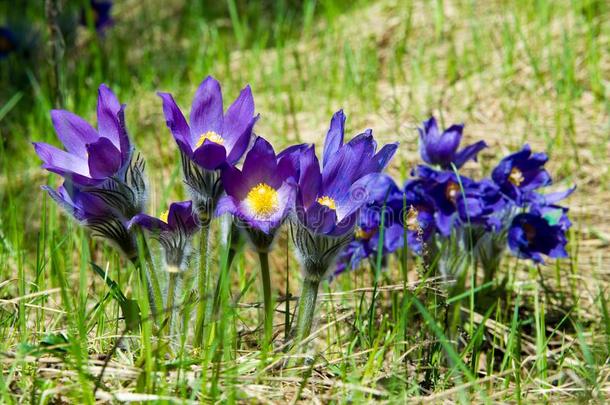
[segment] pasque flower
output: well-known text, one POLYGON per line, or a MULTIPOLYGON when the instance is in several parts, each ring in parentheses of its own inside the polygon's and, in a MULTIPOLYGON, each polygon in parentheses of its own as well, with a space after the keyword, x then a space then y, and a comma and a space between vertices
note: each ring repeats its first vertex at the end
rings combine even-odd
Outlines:
POLYGON ((462 224, 480 224, 492 229, 496 228, 500 225, 499 220, 494 214, 505 206, 505 202, 498 188, 491 182, 486 180, 477 182, 465 176, 461 176, 449 171, 437 171, 426 166, 418 166, 414 172, 421 181, 421 185, 434 204, 434 215, 436 226, 441 234, 446 237, 450 235, 453 227, 462 224))
POLYGON ((158 93, 163 101, 163 109, 167 125, 180 149, 181 153, 185 180, 201 218, 208 221, 223 190, 220 180, 219 169, 227 164, 234 165, 242 156, 248 147, 252 134, 252 129, 259 116, 254 116, 254 103, 250 87, 246 86, 228 109, 223 113, 223 101, 220 85, 213 77, 209 76, 199 85, 194 97, 190 113, 190 123, 188 123, 170 93, 158 93))
POLYGON ((547 155, 543 153, 532 153, 530 146, 526 144, 521 150, 502 159, 492 173, 492 179, 506 196, 519 205, 523 205, 536 199, 534 191, 540 188, 551 184, 551 177, 544 167, 548 159, 547 155))
POLYGON ((217 214, 231 213, 239 221, 243 223, 251 240, 257 249, 267 251, 270 247, 276 232, 294 205, 296 190, 296 181, 297 169, 291 153, 284 153, 278 159, 272 147, 263 137, 258 137, 253 146, 246 155, 242 171, 232 166, 226 166, 222 171, 221 178, 226 191, 226 196, 220 199, 217 209, 217 214))
POLYGON ((368 130, 344 144, 344 133, 345 117, 342 111, 338 111, 333 117, 325 141, 323 155, 323 164, 321 169, 313 145, 301 153, 299 178, 296 202, 296 214, 291 226, 291 235, 303 268, 304 278, 298 313, 297 334, 299 340, 307 336, 311 328, 320 280, 325 276, 341 250, 351 239, 354 226, 358 217, 358 210, 365 204, 378 198, 377 192, 388 190, 379 186, 383 179, 380 173, 387 165, 397 148, 397 144, 386 145, 377 153, 372 131, 368 130))
POLYGON ((334 275, 338 275, 344 271, 355 268, 361 260, 368 258, 375 259, 379 253, 380 238, 383 237, 382 247, 382 256, 392 253, 404 245, 404 229, 400 219, 404 202, 404 194, 389 176, 382 176, 374 186, 384 188, 373 194, 378 198, 368 203, 360 210, 357 225, 351 241, 341 253, 339 257, 334 275), (383 224, 383 231, 380 230, 383 224))
POLYGON ((111 207, 102 199, 94 194, 83 191, 68 180, 56 190, 48 186, 42 187, 57 204, 82 225, 92 230, 95 235, 105 238, 117 245, 125 254, 130 260, 135 260, 137 253, 135 238, 126 228, 126 221, 116 214, 115 210, 111 207))
MULTIPOLYGON (((532 212, 519 214, 513 218, 512 222, 508 231, 508 244, 512 252, 519 257, 533 260, 534 262, 543 263, 544 261, 543 254, 552 258, 563 258, 568 256, 565 248, 567 241, 565 234, 568 225, 564 220, 553 225, 548 220, 541 210, 534 209, 532 212)), ((564 218, 561 214, 559 218, 564 218)))
POLYGON ((110 89, 103 84, 99 86, 97 111, 98 131, 77 115, 63 110, 51 110, 51 119, 56 132, 65 149, 63 150, 45 143, 34 142, 35 151, 43 162, 43 168, 58 174, 89 193, 97 195, 110 206, 125 217, 129 218, 142 211, 146 197, 146 188, 144 178, 144 161, 134 154, 126 129, 124 118, 124 108, 110 89))
POLYGON ((169 271, 179 271, 184 269, 191 254, 191 238, 199 229, 199 222, 193 213, 192 204, 191 200, 190 201, 175 202, 170 205, 169 210, 162 213, 158 218, 144 214, 138 214, 131 219, 128 224, 129 230, 136 224, 150 232, 158 239, 165 252, 166 261, 169 271))
POLYGON ((432 165, 438 165, 445 169, 450 169, 452 164, 458 169, 471 159, 476 160, 477 154, 488 145, 483 141, 479 141, 464 148, 458 152, 457 150, 461 141, 464 126, 463 124, 453 125, 441 132, 438 127, 436 119, 432 117, 423 122, 423 127, 418 129, 420 137, 420 155, 425 162, 432 165))

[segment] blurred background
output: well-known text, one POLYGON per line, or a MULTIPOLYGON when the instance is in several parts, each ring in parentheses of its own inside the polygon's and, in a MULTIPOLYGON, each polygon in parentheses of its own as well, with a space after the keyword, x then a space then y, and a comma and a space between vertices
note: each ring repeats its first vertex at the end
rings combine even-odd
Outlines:
POLYGON ((177 149, 165 124, 156 90, 172 92, 181 107, 188 110, 196 86, 210 73, 222 82, 226 107, 244 85, 250 83, 261 118, 255 130, 280 148, 294 142, 321 142, 332 113, 343 107, 348 117, 347 130, 351 135, 370 127, 381 142, 400 140, 400 150, 390 169, 401 181, 417 161, 417 126, 432 113, 444 123, 466 122, 466 140, 485 139, 491 146, 470 169, 476 176, 489 171, 501 156, 527 142, 551 155, 550 168, 559 189, 577 183, 580 191, 569 202, 577 221, 581 267, 609 258, 610 212, 599 208, 608 206, 610 149, 608 78, 610 73, 608 3, 602 0, 525 1, 417 0, 345 1, 336 0, 220 1, 152 0, 74 0, 0 1, 0 203, 0 228, 5 246, 30 251, 36 247, 24 242, 38 231, 41 220, 42 183, 57 185, 57 179, 44 173, 29 143, 34 140, 58 144, 48 115, 51 108, 66 108, 95 123, 96 89, 101 82, 110 86, 127 106, 127 128, 146 159, 152 192, 150 213, 160 213, 170 199, 183 198, 177 149))

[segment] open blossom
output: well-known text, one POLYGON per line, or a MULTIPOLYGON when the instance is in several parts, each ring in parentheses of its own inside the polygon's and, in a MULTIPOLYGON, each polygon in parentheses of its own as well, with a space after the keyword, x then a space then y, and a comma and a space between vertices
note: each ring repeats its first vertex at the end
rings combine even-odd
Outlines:
POLYGON ((131 219, 127 225, 130 230, 134 225, 138 225, 152 233, 159 241, 165 252, 166 260, 170 270, 175 271, 183 268, 190 255, 190 239, 199 229, 199 220, 193 215, 192 201, 185 201, 172 203, 167 211, 161 214, 158 218, 144 214, 138 214, 131 219))
POLYGON ((370 130, 360 134, 347 143, 343 144, 345 118, 341 110, 334 115, 327 135, 323 154, 324 160, 321 168, 312 145, 301 156, 299 191, 297 197, 297 214, 300 222, 315 233, 337 236, 350 232, 356 222, 357 210, 370 199, 370 188, 375 182, 366 175, 379 173, 384 169, 396 150, 397 144, 386 145, 376 153, 376 143, 370 130))
POLYGON ((296 183, 295 178, 297 171, 292 154, 284 154, 280 157, 276 156, 272 146, 263 137, 258 137, 246 156, 242 171, 230 165, 224 168, 221 176, 227 195, 220 200, 217 209, 217 214, 231 213, 239 221, 245 225, 252 241, 260 251, 268 249, 278 228, 282 224, 288 213, 294 206, 296 191, 296 183))
POLYGON ((414 172, 422 182, 426 193, 434 203, 436 227, 443 236, 449 236, 454 226, 461 224, 480 224, 492 229, 497 228, 500 224, 499 220, 494 214, 505 207, 505 201, 498 189, 492 182, 485 180, 477 182, 465 176, 459 176, 449 171, 437 171, 425 166, 418 166, 414 172))
POLYGON ((353 238, 341 253, 338 259, 335 276, 346 270, 355 268, 363 259, 370 258, 374 260, 378 254, 380 243, 380 238, 384 237, 381 246, 383 256, 396 251, 404 245, 404 229, 400 220, 404 199, 403 193, 389 176, 383 176, 373 185, 383 189, 373 193, 376 199, 366 204, 360 211, 353 238), (383 221, 383 233, 381 230, 383 221))
POLYGON ((75 219, 82 225, 92 230, 95 235, 105 238, 116 244, 132 260, 137 254, 135 240, 126 227, 126 221, 110 206, 101 198, 91 193, 84 191, 69 181, 65 181, 63 185, 59 186, 56 190, 48 186, 42 187, 49 195, 61 208, 75 219))
POLYGON ((175 139, 181 151, 198 165, 207 170, 217 170, 225 163, 234 164, 241 158, 249 144, 253 127, 258 118, 254 113, 254 102, 250 87, 246 86, 227 110, 223 113, 223 102, 220 84, 213 77, 209 76, 198 87, 193 100, 188 123, 170 93, 158 93, 163 101, 163 108, 167 125, 175 139))
POLYGON ((568 256, 565 248, 567 241, 565 234, 570 222, 564 222, 568 219, 561 213, 556 224, 550 224, 547 211, 544 215, 544 210, 533 210, 532 212, 519 214, 513 218, 512 222, 508 231, 508 244, 512 252, 519 257, 533 260, 534 262, 543 263, 544 261, 543 254, 552 258, 563 258, 568 256))
POLYGON ((386 191, 379 183, 384 180, 380 173, 387 165, 397 148, 397 144, 386 145, 378 152, 371 131, 367 131, 357 136, 347 143, 343 143, 345 117, 341 110, 333 116, 324 146, 322 168, 320 165, 312 145, 301 154, 300 171, 296 201, 296 216, 291 230, 293 239, 306 272, 317 278, 323 277, 341 249, 350 241, 354 227, 358 218, 360 208, 377 197, 377 193, 386 191))
POLYGON ((530 146, 526 144, 521 150, 502 159, 492 173, 492 179, 506 196, 519 205, 523 205, 536 198, 535 190, 550 185, 552 181, 550 176, 544 167, 548 159, 547 155, 543 153, 532 153, 530 146))
POLYGON ((458 169, 470 160, 476 160, 478 153, 488 145, 483 141, 479 141, 464 148, 458 152, 457 150, 461 141, 464 125, 453 125, 442 132, 438 129, 436 118, 432 117, 423 123, 423 127, 418 129, 420 137, 420 155, 425 162, 432 165, 438 165, 445 169, 450 169, 452 164, 458 169))
POLYGON ((103 84, 99 86, 97 111, 98 123, 97 131, 87 122, 73 113, 63 110, 51 110, 52 122, 58 137, 66 150, 60 149, 49 144, 36 142, 34 145, 36 152, 43 162, 43 168, 60 175, 82 186, 96 186, 125 171, 131 159, 132 149, 127 133, 124 120, 124 107, 108 87, 103 84))

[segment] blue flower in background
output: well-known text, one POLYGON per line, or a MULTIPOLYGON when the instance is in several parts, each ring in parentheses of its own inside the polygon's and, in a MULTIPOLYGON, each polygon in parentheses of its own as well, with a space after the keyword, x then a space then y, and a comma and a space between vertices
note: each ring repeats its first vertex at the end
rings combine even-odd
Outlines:
MULTIPOLYGON (((114 22, 111 15, 111 11, 113 4, 113 2, 109 0, 91 0, 90 3, 94 26, 97 32, 101 34, 108 28, 112 26, 114 22)), ((86 18, 83 14, 82 19, 82 24, 86 26, 86 18)))
POLYGON ((458 152, 457 150, 461 141, 464 125, 452 125, 441 133, 439 129, 435 118, 432 117, 428 120, 423 122, 423 127, 418 129, 420 137, 420 155, 425 162, 432 165, 437 165, 444 169, 450 169, 453 164, 457 168, 461 168, 468 160, 476 160, 478 153, 488 146, 483 140, 464 148, 458 152))
POLYGON ((520 206, 526 204, 536 198, 534 191, 540 188, 551 184, 551 177, 544 167, 548 159, 547 155, 543 153, 532 153, 530 147, 526 144, 521 150, 502 159, 492 173, 492 179, 500 188, 503 194, 520 206))
POLYGON ((565 234, 567 227, 570 223, 564 222, 568 219, 562 215, 565 213, 560 213, 557 220, 550 222, 550 212, 545 210, 538 210, 534 209, 532 212, 519 214, 513 218, 512 222, 508 231, 508 244, 512 252, 519 257, 523 258, 530 259, 537 263, 544 263, 543 255, 553 258, 564 258, 568 256, 565 247, 567 240, 565 234))

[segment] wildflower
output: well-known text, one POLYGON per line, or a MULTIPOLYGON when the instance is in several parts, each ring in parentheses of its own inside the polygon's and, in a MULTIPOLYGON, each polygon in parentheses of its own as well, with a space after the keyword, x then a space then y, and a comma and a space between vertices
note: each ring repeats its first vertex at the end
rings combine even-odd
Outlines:
POLYGON ((158 218, 144 214, 138 214, 131 219, 128 224, 129 229, 136 225, 138 225, 152 233, 159 241, 164 250, 169 272, 179 272, 186 268, 188 260, 191 254, 191 246, 190 242, 191 238, 199 229, 199 223, 197 219, 193 214, 191 201, 185 201, 183 202, 175 202, 170 205, 169 210, 161 214, 158 218))
POLYGON ((341 251, 351 239, 353 229, 358 218, 358 210, 368 202, 376 199, 380 193, 387 193, 387 186, 379 173, 384 169, 395 152, 398 144, 385 145, 378 153, 371 131, 367 130, 347 143, 343 144, 345 117, 342 111, 338 111, 333 117, 325 141, 323 155, 323 164, 321 168, 312 145, 301 154, 301 161, 296 202, 296 214, 291 227, 291 235, 303 268, 304 276, 301 297, 299 301, 297 328, 297 336, 299 340, 307 336, 311 328, 319 284, 341 251))
POLYGON ((548 159, 547 155, 543 153, 532 153, 530 147, 526 144, 520 151, 512 154, 502 159, 496 168, 492 171, 492 179, 506 196, 517 204, 521 206, 535 198, 534 190, 551 184, 551 178, 548 172, 543 168, 548 159))
POLYGON ((34 143, 35 151, 44 163, 42 167, 61 176, 92 194, 96 194, 112 207, 128 218, 142 211, 146 196, 146 190, 144 178, 144 162, 134 154, 125 126, 124 111, 125 106, 120 104, 116 97, 108 87, 103 84, 99 86, 97 111, 98 123, 97 131, 87 122, 73 113, 62 110, 51 110, 51 117, 56 132, 66 151, 45 143, 34 143))
POLYGON ((0 60, 8 57, 8 55, 17 50, 18 44, 15 36, 13 32, 9 28, 5 27, 0 27, 0 60))
POLYGON ((226 166, 222 171, 221 178, 226 190, 227 195, 220 200, 217 210, 218 215, 228 212, 232 214, 245 225, 246 230, 252 242, 259 251, 268 251, 278 229, 294 205, 296 189, 295 177, 296 173, 291 154, 285 154, 280 158, 276 157, 273 147, 262 137, 258 137, 253 146, 247 154, 241 171, 233 166, 226 166))
POLYGON ((210 75, 200 85, 194 97, 190 114, 190 125, 187 121, 171 95, 167 93, 158 93, 162 99, 166 123, 181 151, 184 175, 196 208, 203 220, 209 220, 222 191, 219 169, 226 164, 233 165, 241 158, 249 144, 253 127, 258 118, 254 113, 254 103, 250 87, 246 86, 224 114, 220 84, 210 75))
POLYGON ((432 165, 438 165, 444 169, 450 169, 453 164, 456 168, 460 168, 469 160, 476 160, 478 153, 488 146, 483 140, 464 148, 458 152, 457 150, 461 141, 464 124, 452 125, 441 133, 438 128, 436 119, 432 117, 423 123, 423 128, 418 128, 420 136, 420 155, 425 162, 432 165))
POLYGON ((136 243, 133 235, 127 229, 125 221, 108 205, 100 197, 82 190, 68 180, 56 190, 47 186, 42 187, 59 206, 82 225, 92 230, 95 235, 107 239, 119 247, 128 258, 134 261, 137 255, 136 243))
POLYGON ((565 247, 567 240, 565 235, 567 223, 561 223, 551 224, 547 218, 548 211, 546 217, 540 210, 533 210, 532 212, 519 214, 513 218, 512 222, 508 231, 508 246, 518 257, 530 259, 537 263, 544 263, 543 255, 555 258, 563 258, 568 256, 565 247))
POLYGON ((450 236, 452 228, 461 224, 481 224, 491 229, 497 228, 499 225, 497 217, 493 215, 506 204, 498 190, 490 181, 477 182, 465 176, 458 176, 454 172, 444 171, 437 171, 425 166, 418 166, 415 172, 422 181, 422 186, 433 202, 435 210, 434 214, 436 226, 441 234, 446 237, 450 236))

